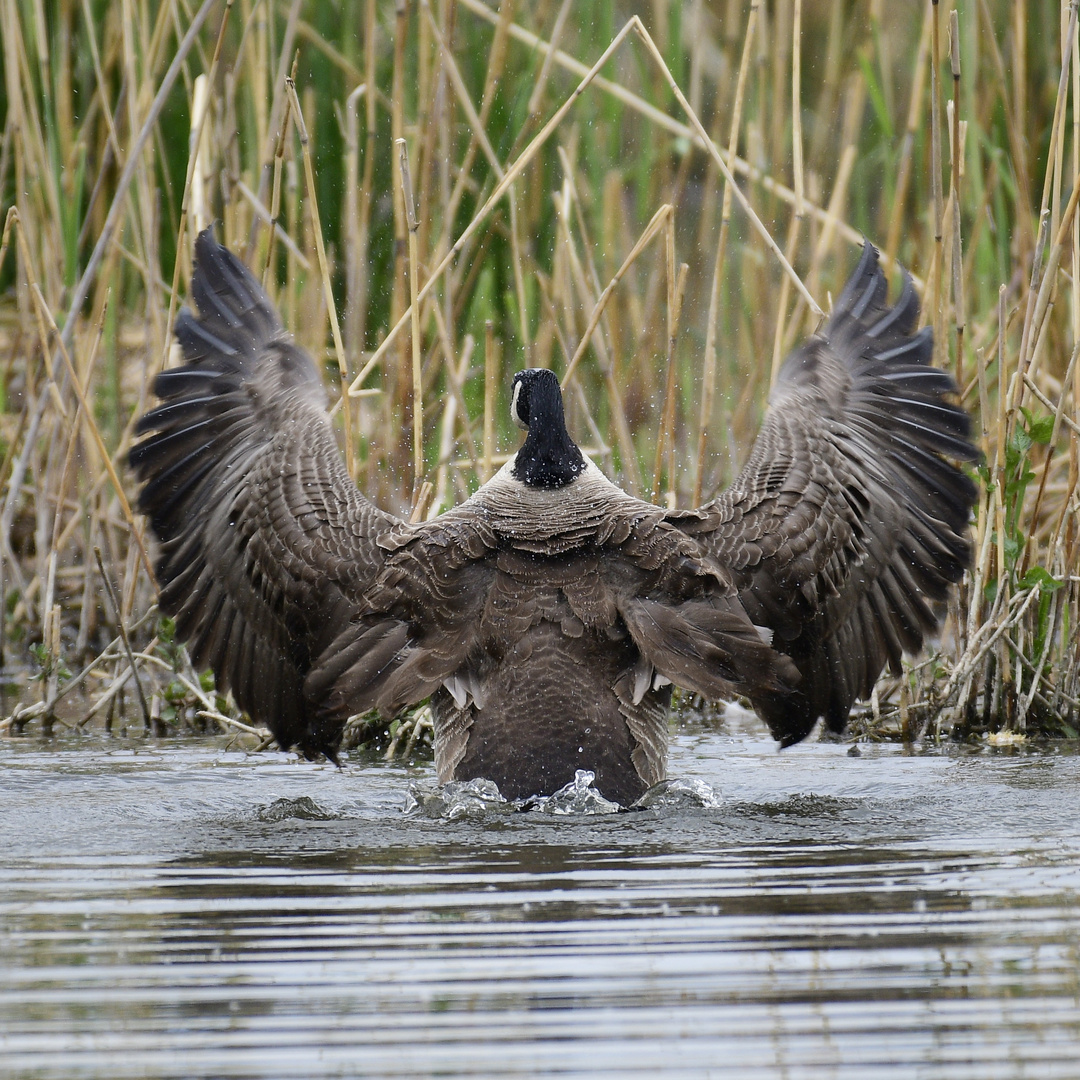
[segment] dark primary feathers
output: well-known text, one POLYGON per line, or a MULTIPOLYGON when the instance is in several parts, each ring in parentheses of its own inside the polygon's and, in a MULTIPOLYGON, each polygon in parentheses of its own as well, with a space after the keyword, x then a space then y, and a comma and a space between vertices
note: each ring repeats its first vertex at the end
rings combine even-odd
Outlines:
POLYGON ((155 433, 132 448, 129 462, 144 485, 138 501, 160 543, 156 567, 162 610, 176 618, 178 634, 188 642, 194 664, 212 667, 222 688, 231 689, 239 705, 269 726, 283 746, 299 745, 306 755, 333 754, 341 734, 303 694, 303 682, 314 658, 354 610, 354 599, 382 565, 375 541, 397 523, 362 497, 346 473, 326 411, 326 394, 313 363, 282 328, 278 315, 251 273, 207 231, 198 237, 192 291, 199 316, 184 308, 174 330, 187 363, 158 375, 153 388, 163 404, 140 419, 137 433, 155 433))
POLYGON ((951 400, 958 389, 949 374, 932 367, 932 330, 914 331, 920 307, 908 275, 895 306, 886 306, 887 283, 869 243, 824 329, 786 358, 749 461, 728 491, 693 515, 685 526, 735 576, 741 601, 752 619, 774 629, 773 646, 793 659, 802 677, 794 693, 751 695, 757 709, 783 746, 805 739, 820 716, 832 731, 842 731, 854 700, 868 696, 886 664, 897 674, 903 652, 914 653, 939 624, 931 603, 945 599, 949 585, 959 581, 972 556, 967 526, 976 495, 974 482, 946 459, 977 460, 967 414, 951 400))
POLYGON ((142 484, 139 503, 159 542, 157 569, 163 611, 173 615, 196 663, 209 665, 244 710, 268 724, 281 744, 334 757, 347 716, 376 706, 388 713, 431 696, 439 779, 491 778, 508 798, 553 792, 587 767, 607 796, 628 804, 664 776, 671 683, 711 697, 746 695, 784 745, 806 736, 819 716, 839 730, 854 700, 937 626, 933 605, 961 575, 970 557, 966 529, 975 488, 948 459, 972 460, 967 417, 952 401, 954 382, 930 365, 930 332, 912 333, 919 308, 909 281, 893 309, 885 306, 886 281, 869 244, 827 327, 787 359, 747 466, 727 493, 698 511, 670 512, 626 495, 585 459, 566 431, 557 379, 545 370, 522 371, 514 379, 511 414, 528 433, 520 452, 468 501, 430 522, 410 525, 378 510, 355 488, 338 452, 317 370, 285 332, 272 305, 245 267, 206 231, 197 240, 192 294, 199 313, 182 312, 175 330, 186 364, 160 374, 154 387, 163 404, 141 419, 130 462, 142 484))

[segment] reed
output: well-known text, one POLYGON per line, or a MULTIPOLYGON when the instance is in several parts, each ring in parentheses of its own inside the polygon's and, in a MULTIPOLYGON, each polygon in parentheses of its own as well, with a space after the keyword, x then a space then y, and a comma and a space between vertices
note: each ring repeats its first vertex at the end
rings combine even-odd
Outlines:
MULTIPOLYGON (((189 662, 156 609, 143 524, 130 510, 124 459, 154 375, 168 360, 172 321, 187 292, 193 232, 204 216, 261 274, 296 338, 325 367, 351 472, 370 497, 401 514, 434 514, 467 496, 516 444, 504 396, 514 369, 549 365, 565 382, 570 425, 589 453, 630 491, 686 507, 711 496, 733 475, 756 433, 770 382, 786 349, 812 329, 849 272, 864 234, 915 275, 941 363, 957 374, 983 448, 973 568, 931 657, 881 684, 855 731, 868 737, 1076 735, 1080 719, 1080 513, 1078 445, 1080 62, 1075 6, 1064 0, 982 0, 970 5, 803 4, 800 0, 653 1, 627 22, 622 4, 469 0, 345 0, 339 5, 248 0, 38 5, 0 0, 0 217, 0 732, 133 725, 156 733, 225 728, 246 739, 263 739, 189 662)), ((358 717, 353 737, 413 753, 431 727, 422 709, 394 726, 358 717)))

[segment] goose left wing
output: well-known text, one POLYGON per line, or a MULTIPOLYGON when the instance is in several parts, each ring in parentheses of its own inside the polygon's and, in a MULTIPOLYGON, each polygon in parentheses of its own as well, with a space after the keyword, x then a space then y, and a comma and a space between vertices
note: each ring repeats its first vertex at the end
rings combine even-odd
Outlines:
POLYGON ((335 754, 342 724, 328 721, 302 689, 312 661, 351 619, 361 593, 382 566, 383 554, 376 541, 400 523, 365 499, 347 473, 326 409, 326 394, 314 362, 291 340, 263 289, 239 259, 215 241, 209 228, 197 237, 192 292, 199 314, 183 309, 174 329, 186 363, 159 374, 153 387, 162 404, 141 418, 136 431, 145 437, 131 449, 129 461, 142 485, 138 503, 158 541, 156 569, 162 611, 176 618, 178 635, 188 642, 194 663, 212 667, 221 689, 231 689, 239 706, 271 729, 281 746, 299 745, 306 755, 335 754))

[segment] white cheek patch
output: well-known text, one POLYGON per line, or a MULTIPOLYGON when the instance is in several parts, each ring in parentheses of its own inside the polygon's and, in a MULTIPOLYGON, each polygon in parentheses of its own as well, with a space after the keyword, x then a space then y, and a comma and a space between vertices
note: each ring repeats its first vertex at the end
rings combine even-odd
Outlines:
POLYGON ((521 419, 518 406, 520 392, 522 384, 520 380, 514 383, 510 409, 512 418, 517 427, 527 430, 527 426, 521 419))

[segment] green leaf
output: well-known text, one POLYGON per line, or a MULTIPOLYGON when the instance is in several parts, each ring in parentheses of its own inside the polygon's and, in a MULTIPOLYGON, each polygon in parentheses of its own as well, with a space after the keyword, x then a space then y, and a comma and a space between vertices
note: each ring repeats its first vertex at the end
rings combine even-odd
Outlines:
POLYGON ((1025 574, 1018 584, 1019 588, 1033 588, 1036 584, 1040 585, 1044 592, 1054 592, 1061 588, 1066 583, 1052 576, 1045 568, 1038 566, 1032 566, 1025 574))
POLYGON ((1030 436, 1035 443, 1045 445, 1049 444, 1052 436, 1054 424, 1054 418, 1050 416, 1041 416, 1031 421, 1029 428, 1030 436))
POLYGON ((1018 430, 1023 430, 1028 438, 1034 443, 1047 444, 1053 431, 1053 418, 1049 416, 1035 415, 1029 408, 1021 407, 1021 413, 1023 417, 1023 423, 1018 430))

